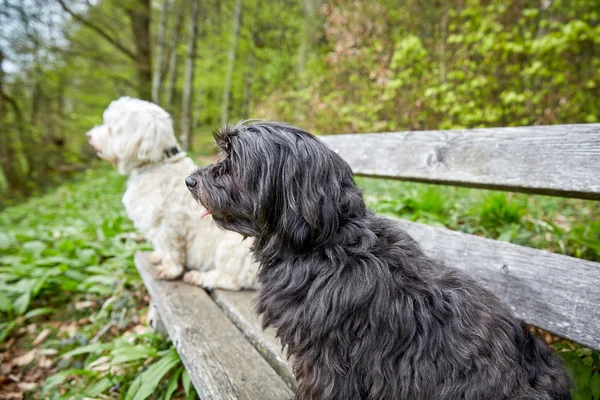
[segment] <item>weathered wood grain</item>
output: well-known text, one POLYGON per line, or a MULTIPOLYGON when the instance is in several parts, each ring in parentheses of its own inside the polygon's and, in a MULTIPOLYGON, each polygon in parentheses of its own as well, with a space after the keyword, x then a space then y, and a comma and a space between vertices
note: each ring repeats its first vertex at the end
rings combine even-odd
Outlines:
POLYGON ((287 360, 281 344, 275 337, 274 331, 271 329, 263 330, 256 314, 253 309, 252 300, 255 294, 255 291, 245 291, 233 292, 221 290, 215 290, 212 295, 216 302, 244 334, 288 385, 291 388, 295 391, 298 387, 291 367, 287 360))
POLYGON ((168 333, 164 324, 160 316, 156 307, 153 302, 150 302, 147 313, 147 322, 151 329, 163 336, 168 338, 168 333))
POLYGON ((397 219, 393 219, 405 230, 420 243, 421 247, 428 255, 444 261, 447 265, 467 272, 506 303, 517 315, 528 323, 600 351, 600 263, 592 262, 494 240, 483 238, 446 229, 433 227, 397 219))
POLYGON ((391 178, 413 181, 534 193, 600 200, 600 124, 583 124, 579 125, 564 125, 441 131, 415 131, 411 132, 320 136, 322 140, 345 159, 351 166, 356 175, 391 178))
POLYGON ((138 252, 135 257, 135 263, 148 291, 181 358, 201 399, 284 399, 292 397, 293 393, 251 344, 225 315, 206 292, 200 288, 185 284, 181 281, 169 282, 155 279, 155 266, 150 263, 147 258, 148 253, 138 252))
MULTIPOLYGON (((496 295, 526 322, 600 351, 600 264, 539 250, 402 220, 393 219, 417 241, 428 255, 444 261, 449 266, 466 271, 496 295)), ((281 351, 281 347, 271 331, 263 332, 251 305, 252 292, 234 292, 216 291, 213 295, 217 302, 288 383, 294 377, 281 351)))

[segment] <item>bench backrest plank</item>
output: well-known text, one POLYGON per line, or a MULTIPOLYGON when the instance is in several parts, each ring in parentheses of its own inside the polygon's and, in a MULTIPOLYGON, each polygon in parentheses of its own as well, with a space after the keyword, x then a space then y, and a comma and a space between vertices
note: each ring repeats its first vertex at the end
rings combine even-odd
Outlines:
POLYGON ((356 175, 389 178, 423 182, 504 190, 600 200, 600 124, 584 124, 580 125, 564 125, 441 131, 422 131, 391 133, 331 135, 320 137, 323 141, 340 154, 352 167, 356 175))
MULTIPOLYGON (((321 139, 348 162, 356 175, 390 178, 413 181, 516 191, 600 200, 600 124, 479 129, 456 131, 429 131, 371 134, 322 136, 321 139)), ((419 242, 427 254, 446 262, 449 266, 466 270, 513 309, 515 313, 529 323, 600 351, 600 264, 498 241, 401 220, 396 221, 419 242)))
POLYGON ((149 262, 147 253, 138 252, 135 257, 135 264, 153 301, 172 341, 180 356, 201 399, 269 399, 276 400, 294 397, 293 392, 261 356, 260 354, 221 310, 203 289, 186 284, 181 281, 163 281, 155 279, 156 267, 149 262))
POLYGON ((463 270, 475 278, 504 302, 521 318, 528 323, 600 351, 600 264, 513 244, 397 219, 397 223, 417 241, 428 255, 442 260, 449 266, 463 270))

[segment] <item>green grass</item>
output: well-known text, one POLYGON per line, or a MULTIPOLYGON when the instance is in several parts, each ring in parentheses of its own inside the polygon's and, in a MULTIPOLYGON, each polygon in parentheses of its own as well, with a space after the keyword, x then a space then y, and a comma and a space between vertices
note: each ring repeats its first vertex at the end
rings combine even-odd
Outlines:
MULTIPOLYGON (((148 298, 144 287, 133 264, 134 251, 150 248, 134 230, 120 203, 126 180, 107 168, 86 171, 72 181, 40 197, 3 211, 0 215, 0 340, 3 365, 14 363, 9 373, 31 383, 24 397, 58 399, 78 398, 143 399, 194 398, 196 395, 177 355, 168 341, 147 329, 145 322, 148 298), (15 363, 14 359, 34 349, 35 355, 27 362, 15 363)), ((416 221, 592 260, 600 261, 600 204, 587 201, 369 179, 357 179, 364 191, 366 203, 375 211, 416 221)), ((598 353, 565 341, 552 343, 558 349, 578 387, 574 395, 576 399, 600 398, 600 358, 598 353)), ((26 391, 15 383, 3 386, 3 390, 26 391)))
POLYGON ((357 178, 357 182, 364 191, 364 197, 368 206, 377 212, 395 216, 417 222, 444 227, 455 230, 594 261, 600 261, 600 202, 474 189, 441 186, 376 179, 357 178))
POLYGON ((13 358, 34 348, 39 351, 26 365, 13 365, 12 375, 20 375, 22 381, 36 383, 26 394, 26 398, 42 398, 57 399, 102 397, 140 400, 151 395, 153 399, 167 399, 174 395, 179 398, 195 398, 195 393, 176 353, 168 341, 148 329, 144 323, 147 305, 147 295, 133 263, 135 251, 150 248, 135 231, 125 214, 121 202, 125 181, 111 169, 88 170, 73 181, 39 198, 32 199, 24 204, 6 209, 0 215, 0 310, 0 342, 4 343, 4 353, 13 358), (48 336, 34 347, 33 342, 41 334, 48 336))

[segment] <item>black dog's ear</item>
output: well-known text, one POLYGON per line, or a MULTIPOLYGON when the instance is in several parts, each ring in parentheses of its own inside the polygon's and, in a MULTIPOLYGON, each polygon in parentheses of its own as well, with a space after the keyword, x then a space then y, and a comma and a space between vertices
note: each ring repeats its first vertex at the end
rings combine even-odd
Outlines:
POLYGON ((266 202, 269 224, 277 236, 280 243, 293 250, 299 251, 328 243, 343 224, 352 218, 366 215, 366 210, 360 190, 355 185, 349 165, 314 136, 305 133, 295 137, 295 142, 292 146, 278 145, 273 165, 276 169, 271 179, 273 184, 266 202))
POLYGON ((221 129, 213 131, 213 137, 218 148, 225 153, 229 153, 231 146, 231 138, 237 135, 236 127, 226 124, 221 129))

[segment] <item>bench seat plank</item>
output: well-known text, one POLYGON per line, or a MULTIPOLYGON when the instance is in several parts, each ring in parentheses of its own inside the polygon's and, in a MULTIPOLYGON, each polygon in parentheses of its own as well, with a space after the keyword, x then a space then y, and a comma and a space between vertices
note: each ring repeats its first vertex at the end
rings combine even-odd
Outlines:
POLYGON ((281 399, 290 398, 294 395, 291 390, 215 303, 203 289, 186 284, 181 281, 162 281, 155 278, 156 267, 149 262, 147 252, 138 252, 135 256, 135 264, 156 307, 172 341, 180 356, 201 399, 281 399))
POLYGON ((413 181, 504 190, 600 200, 600 124, 582 124, 578 125, 564 125, 436 131, 419 131, 392 133, 329 135, 319 137, 350 164, 356 175, 397 179, 413 181))
POLYGON ((222 308, 224 312, 244 334, 288 385, 295 391, 298 387, 291 367, 284 352, 280 341, 276 339, 274 330, 270 328, 263 330, 255 312, 254 311, 252 301, 255 295, 255 291, 246 290, 237 292, 226 291, 222 290, 214 290, 212 295, 218 305, 222 308))
MULTIPOLYGON (((430 256, 444 261, 447 265, 467 272, 510 307, 517 316, 528 323, 600 351, 600 264, 593 262, 441 228, 434 227, 393 218, 399 225, 418 241, 424 251, 430 256)), ((264 333, 252 309, 252 292, 234 293, 216 290, 213 294, 217 302, 288 383, 293 375, 281 351, 281 346, 270 331, 264 333)))
POLYGON ((422 248, 429 256, 442 260, 449 266, 463 270, 475 278, 496 295, 520 317, 528 323, 600 351, 600 263, 593 262, 454 231, 411 222, 405 220, 395 219, 402 228, 418 241, 422 248))

